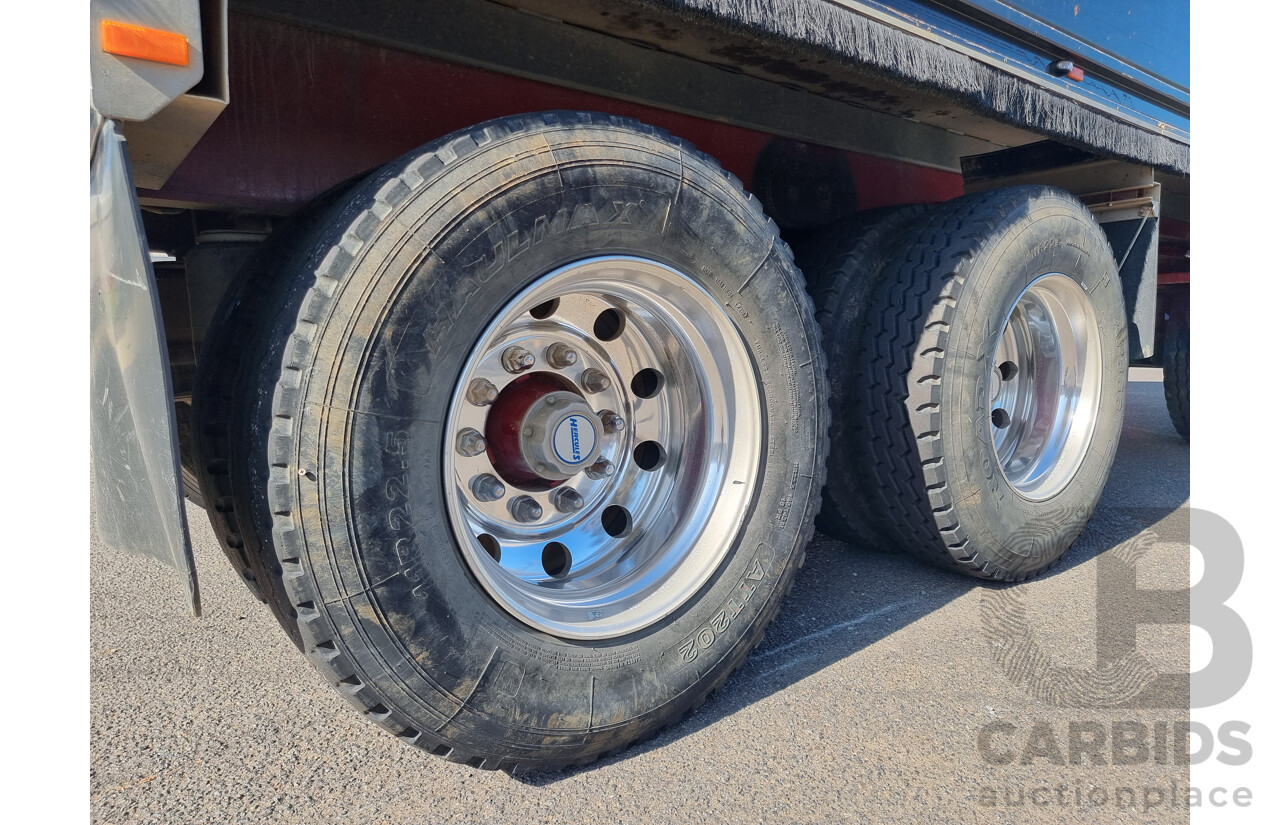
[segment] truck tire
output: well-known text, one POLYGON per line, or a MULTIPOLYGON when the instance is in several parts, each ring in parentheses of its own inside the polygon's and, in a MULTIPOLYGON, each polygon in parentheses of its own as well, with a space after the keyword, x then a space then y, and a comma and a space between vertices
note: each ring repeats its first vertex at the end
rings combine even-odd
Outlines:
MULTIPOLYGON (((812 239, 798 256, 813 291, 818 320, 828 358, 832 416, 830 434, 833 445, 849 443, 854 398, 863 391, 854 357, 865 326, 867 308, 882 268, 892 256, 902 235, 924 216, 926 207, 915 205, 865 211, 812 239)), ((883 541, 874 528, 868 510, 872 502, 852 463, 842 460, 829 462, 827 480, 816 526, 827 535, 861 546, 879 546, 883 541)))
POLYGON ((282 570, 270 541, 271 520, 256 524, 248 502, 266 482, 260 467, 243 459, 256 433, 271 428, 270 398, 258 397, 256 381, 266 337, 281 313, 290 311, 290 290, 300 290, 298 283, 277 273, 304 269, 315 263, 306 260, 317 235, 338 212, 340 199, 359 181, 354 178, 331 188, 282 224, 255 250, 230 284, 211 322, 197 362, 190 426, 190 443, 194 457, 192 471, 214 533, 227 558, 254 596, 265 603, 293 641, 301 650, 295 611, 283 589, 282 570))
POLYGON ((1170 306, 1164 339, 1163 366, 1163 384, 1167 408, 1174 427, 1184 440, 1189 441, 1190 432, 1189 325, 1189 300, 1185 292, 1174 299, 1170 306))
POLYGON ((845 437, 834 441, 832 461, 853 468, 854 474, 832 473, 831 498, 868 496, 862 511, 879 535, 934 563, 980 578, 1014 582, 1034 575, 1055 562, 1075 540, 1096 505, 1112 463, 1123 418, 1127 344, 1122 295, 1112 251, 1089 211, 1068 193, 1044 187, 1019 187, 960 198, 936 209, 897 242, 898 250, 882 271, 869 307, 856 362, 857 384, 845 437))
POLYGON ((388 165, 353 190, 286 277, 293 284, 256 357, 255 396, 270 399, 270 425, 244 453, 266 482, 237 492, 275 549, 307 657, 343 697, 404 741, 474 767, 522 772, 583 763, 647 737, 702 702, 757 645, 803 560, 825 471, 827 417, 825 365, 809 297, 777 230, 737 181, 688 144, 634 121, 599 114, 559 112, 498 119, 445 137, 388 165))
POLYGON ((203 510, 205 506, 201 491, 193 453, 191 427, 191 405, 186 402, 176 402, 174 406, 179 448, 182 489, 185 499, 203 510))

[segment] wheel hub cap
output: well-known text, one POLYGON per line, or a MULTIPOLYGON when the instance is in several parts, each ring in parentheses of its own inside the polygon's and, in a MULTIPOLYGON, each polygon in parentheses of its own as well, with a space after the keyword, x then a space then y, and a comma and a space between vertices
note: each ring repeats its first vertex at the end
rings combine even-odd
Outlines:
POLYGON ((570 392, 560 391, 547 394, 530 408, 522 423, 520 441, 521 452, 526 463, 538 476, 551 480, 567 480, 598 458, 602 444, 597 432, 598 419, 590 406, 579 396, 570 392))

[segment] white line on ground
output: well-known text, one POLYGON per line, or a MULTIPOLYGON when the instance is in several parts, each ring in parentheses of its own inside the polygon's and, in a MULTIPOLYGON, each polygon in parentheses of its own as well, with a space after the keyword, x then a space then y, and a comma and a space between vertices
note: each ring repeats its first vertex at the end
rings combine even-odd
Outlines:
MULTIPOLYGON (((886 605, 862 615, 803 636, 776 648, 756 653, 752 660, 757 664, 818 640, 917 603, 911 600, 905 600, 886 605)), ((755 674, 756 678, 764 678, 801 663, 813 654, 807 650, 792 658, 783 661, 763 672, 755 674)))

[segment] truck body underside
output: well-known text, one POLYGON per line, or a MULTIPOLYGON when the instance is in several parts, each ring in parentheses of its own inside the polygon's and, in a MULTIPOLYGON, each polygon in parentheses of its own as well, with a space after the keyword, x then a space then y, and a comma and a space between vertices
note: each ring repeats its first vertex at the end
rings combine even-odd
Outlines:
POLYGON ((858 213, 902 204, 943 202, 1003 179, 1047 180, 1098 201, 1126 286, 1133 359, 1159 355, 1156 285, 1183 290, 1189 277, 1189 95, 1141 37, 1127 63, 1101 27, 1079 37, 1036 17, 1000 19, 1002 4, 772 0, 742 4, 712 0, 629 0, 611 5, 544 0, 345 3, 260 0, 204 5, 205 36, 226 39, 224 48, 205 47, 205 79, 152 122, 125 122, 149 249, 174 259, 155 266, 174 398, 189 404, 193 372, 213 309, 235 271, 261 240, 323 192, 373 170, 432 139, 497 117, 546 110, 595 111, 635 118, 691 141, 744 183, 791 241, 858 213), (1083 79, 1066 77, 1052 66, 1070 57, 1084 69, 1083 79))

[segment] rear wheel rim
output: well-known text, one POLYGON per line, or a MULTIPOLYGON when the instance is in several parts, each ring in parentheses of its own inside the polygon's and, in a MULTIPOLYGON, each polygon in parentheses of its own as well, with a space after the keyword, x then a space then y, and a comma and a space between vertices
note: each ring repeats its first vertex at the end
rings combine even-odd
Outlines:
POLYGON ((512 616, 539 630, 564 638, 601 639, 631 634, 665 618, 688 601, 716 570, 734 545, 755 492, 764 434, 758 384, 749 351, 722 306, 687 276, 654 260, 610 255, 581 261, 547 274, 518 295, 479 336, 455 389, 445 430, 443 470, 451 528, 467 565, 486 592, 512 616))
POLYGON ((1102 336, 1089 296, 1076 280, 1058 272, 1039 276, 1020 293, 1006 319, 1000 341, 990 365, 991 439, 1004 480, 1022 497, 1037 501, 1049 499, 1064 490, 1083 465, 1096 427, 1102 384, 1102 336))

